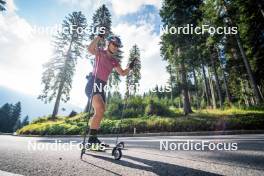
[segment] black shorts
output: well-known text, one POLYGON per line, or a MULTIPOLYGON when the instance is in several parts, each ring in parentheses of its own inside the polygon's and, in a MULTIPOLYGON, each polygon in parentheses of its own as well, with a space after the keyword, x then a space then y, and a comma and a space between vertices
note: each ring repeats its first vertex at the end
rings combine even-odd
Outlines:
POLYGON ((102 98, 105 104, 106 101, 104 88, 106 84, 106 82, 98 78, 96 78, 95 82, 94 79, 95 79, 94 75, 91 74, 85 78, 89 79, 88 80, 85 90, 85 92, 88 98, 91 99, 92 97, 92 95, 96 95, 97 94, 101 95, 102 98))

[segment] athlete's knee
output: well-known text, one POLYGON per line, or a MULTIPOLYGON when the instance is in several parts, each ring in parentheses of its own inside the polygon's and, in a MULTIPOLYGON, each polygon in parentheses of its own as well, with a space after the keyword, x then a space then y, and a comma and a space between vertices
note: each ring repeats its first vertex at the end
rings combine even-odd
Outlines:
POLYGON ((97 109, 95 113, 96 115, 103 116, 105 111, 105 110, 102 106, 102 108, 97 109))

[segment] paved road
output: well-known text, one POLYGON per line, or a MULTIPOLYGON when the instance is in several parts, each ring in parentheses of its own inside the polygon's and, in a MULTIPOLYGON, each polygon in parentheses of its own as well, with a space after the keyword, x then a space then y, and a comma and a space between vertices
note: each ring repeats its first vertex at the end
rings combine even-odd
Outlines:
MULTIPOLYGON (((12 175, 11 173, 22 175, 92 175, 100 176, 101 175, 194 175, 255 175, 263 175, 264 169, 264 135, 236 135, 214 136, 189 136, 135 137, 121 138, 125 143, 127 149, 123 151, 123 158, 119 161, 113 160, 113 158, 104 153, 92 153, 88 152, 84 155, 83 160, 80 160, 80 152, 77 144, 81 142, 81 138, 57 138, 35 137, 19 137, 4 135, 0 135, 0 175, 12 175), (178 145, 180 143, 187 145, 189 140, 189 149, 192 144, 210 144, 212 146, 222 143, 229 150, 230 146, 225 144, 235 145, 237 142, 237 151, 233 145, 233 151, 214 150, 210 152, 207 146, 202 151, 188 150, 183 150, 183 147, 178 145), (166 141, 170 150, 165 151, 166 141), (162 144, 159 140, 163 140, 162 144), (159 150, 161 146, 163 150, 159 150)), ((114 143, 115 138, 103 138, 106 143, 114 143)))

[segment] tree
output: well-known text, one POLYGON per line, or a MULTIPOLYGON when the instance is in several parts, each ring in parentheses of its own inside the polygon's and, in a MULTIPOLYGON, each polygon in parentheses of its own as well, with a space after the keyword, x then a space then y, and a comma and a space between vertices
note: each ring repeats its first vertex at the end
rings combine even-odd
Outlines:
MULTIPOLYGON (((181 80, 181 86, 183 98, 184 110, 184 114, 188 114, 192 112, 190 101, 188 83, 188 64, 192 58, 190 58, 188 52, 190 52, 189 48, 193 45, 196 40, 194 35, 188 34, 190 35, 184 34, 173 34, 165 32, 162 37, 162 48, 161 48, 163 56, 166 52, 167 48, 169 48, 172 57, 169 60, 170 63, 178 66, 180 74, 181 80)), ((196 25, 200 17, 200 12, 199 7, 203 1, 196 0, 186 1, 181 1, 165 0, 160 11, 160 15, 164 24, 164 28, 168 27, 177 26, 186 26, 186 24, 191 24, 196 25)))
MULTIPOLYGON (((256 46, 263 48, 263 45, 259 44, 259 43, 263 43, 262 36, 263 22, 257 20, 261 18, 261 11, 255 12, 255 9, 259 9, 259 2, 252 0, 244 1, 236 0, 232 1, 224 0, 218 0, 211 3, 217 13, 218 17, 220 18, 225 26, 238 26, 238 32, 232 36, 228 36, 230 41, 234 40, 232 49, 232 53, 233 52, 239 53, 235 51, 238 50, 244 64, 247 75, 255 98, 256 104, 260 104, 263 100, 260 92, 253 72, 251 62, 261 61, 259 65, 263 65, 263 59, 259 59, 259 58, 263 58, 263 54, 259 55, 260 52, 256 53, 255 55, 258 59, 254 60, 252 56, 254 56, 252 48, 256 48, 256 46), (254 44, 252 45, 249 41, 253 39, 254 37, 254 44), (250 27, 255 32, 249 31, 250 27), (260 42, 256 45, 256 41, 260 42), (248 26, 254 26, 253 28, 248 26)), ((262 51, 258 48, 257 51, 262 51)))
POLYGON ((54 54, 50 61, 44 65, 44 71, 42 77, 42 84, 44 84, 44 88, 41 95, 38 98, 45 102, 45 103, 50 102, 55 98, 55 103, 52 115, 52 119, 56 119, 55 118, 58 112, 60 101, 66 102, 70 99, 69 95, 72 85, 72 78, 74 74, 76 65, 77 59, 81 57, 81 53, 84 49, 83 41, 86 40, 86 36, 85 29, 87 25, 86 19, 82 12, 74 12, 66 17, 62 24, 64 31, 60 32, 54 37, 55 39, 54 46, 55 44, 54 54))
POLYGON ((186 69, 185 65, 184 60, 181 55, 181 51, 179 47, 177 53, 177 55, 178 59, 179 57, 181 61, 180 62, 181 81, 181 85, 183 98, 183 104, 184 114, 187 115, 190 113, 192 113, 191 105, 190 103, 189 90, 187 80, 187 76, 186 69))
POLYGON ((22 128, 22 125, 21 120, 18 120, 15 125, 14 127, 14 131, 15 131, 22 128))
POLYGON ((220 84, 219 75, 218 77, 217 68, 217 59, 218 61, 217 56, 218 58, 217 52, 215 48, 216 47, 212 47, 211 49, 210 47, 211 51, 210 53, 211 53, 210 57, 211 63, 212 72, 213 72, 216 84, 217 92, 219 100, 220 106, 221 108, 223 105, 222 90, 220 84))
POLYGON ((13 132, 18 121, 20 121, 21 109, 21 103, 19 102, 15 104, 15 105, 7 103, 3 105, 0 109, 0 131, 2 132, 9 133, 13 132))
MULTIPOLYGON (((112 22, 111 19, 111 15, 108 8, 107 8, 105 4, 102 5, 102 6, 97 9, 93 15, 92 22, 90 26, 90 30, 91 34, 89 36, 90 40, 92 40, 95 38, 96 34, 104 33, 104 37, 105 39, 111 35, 113 35, 113 33, 111 29, 112 22)), ((120 82, 120 77, 118 73, 114 71, 113 70, 109 77, 108 81, 108 85, 111 89, 113 86, 117 86, 120 82)), ((114 56, 119 62, 120 64, 122 61, 122 57, 123 51, 119 48, 117 52, 114 56)), ((98 42, 98 47, 101 48, 105 48, 106 44, 106 41, 104 40, 99 43, 98 42)), ((111 92, 109 90, 107 97, 107 103, 109 103, 111 95, 110 97, 110 94, 111 92)), ((88 101, 87 105, 89 103, 88 101)))
POLYGON ((132 71, 127 75, 126 80, 126 88, 127 88, 126 92, 126 96, 128 96, 132 93, 129 91, 133 91, 134 96, 137 90, 138 86, 140 86, 139 82, 141 78, 141 72, 140 74, 141 69, 140 52, 140 51, 137 45, 135 43, 130 50, 129 58, 128 59, 128 63, 130 63, 134 60, 135 60, 134 63, 135 63, 134 66, 133 71, 132 71), (133 89, 134 90, 130 90, 131 87, 128 86, 133 86, 133 89))
POLYGON ((2 0, 0 0, 0 11, 5 11, 6 10, 5 5, 6 5, 6 1, 2 0))
MULTIPOLYGON (((259 2, 255 0, 248 0, 244 1, 238 0, 231 1, 227 0, 209 0, 204 2, 201 8, 203 18, 202 19, 202 24, 208 24, 211 26, 238 27, 238 33, 234 34, 216 34, 208 36, 206 44, 209 48, 214 48, 210 52, 213 57, 217 52, 220 63, 219 65, 216 59, 210 61, 215 80, 218 96, 220 99, 221 89, 220 83, 222 79, 217 80, 217 68, 223 71, 222 72, 224 87, 229 105, 231 102, 231 96, 229 92, 235 97, 235 101, 239 101, 248 94, 252 94, 255 98, 256 104, 259 104, 263 99, 260 93, 262 76, 261 72, 264 64, 263 59, 263 54, 259 54, 263 51, 262 31, 264 23, 260 20, 262 16, 261 11, 257 11, 254 9, 259 9, 259 2), (243 92, 239 83, 245 84, 250 83, 252 89, 244 89, 247 91, 243 92), (227 58, 225 63, 221 63, 224 55, 227 58), (216 51, 221 50, 222 52, 216 51)), ((221 106, 223 100, 219 99, 221 106)))
POLYGON ((11 121, 12 111, 12 104, 9 104, 7 103, 3 105, 0 109, 0 131, 3 132, 8 132, 10 131, 9 126, 10 121, 9 123, 10 119, 11 121))
POLYGON ((172 101, 173 100, 173 96, 174 84, 176 78, 175 77, 173 74, 173 70, 172 65, 168 65, 167 67, 166 65, 166 69, 170 76, 169 77, 169 78, 168 82, 172 89, 172 91, 170 93, 170 100, 172 101))
MULTIPOLYGON (((93 16, 91 25, 90 26, 90 33, 89 37, 91 41, 92 40, 95 38, 96 34, 103 33, 105 38, 112 34, 111 27, 112 23, 111 19, 111 15, 108 9, 104 3, 103 5, 96 10, 93 16)), ((105 47, 105 42, 103 42, 101 46, 99 47, 105 47)))
MULTIPOLYGON (((225 55, 223 54, 221 54, 221 52, 219 48, 217 47, 216 47, 218 55, 220 67, 223 77, 224 86, 227 100, 229 106, 232 105, 232 101, 230 93, 229 88, 227 81, 226 75, 226 71, 223 65, 226 65, 224 64, 226 61, 227 60, 223 57, 221 57, 225 55)), ((223 49, 222 50, 223 52, 223 49)))
POLYGON ((15 104, 12 109, 12 114, 9 128, 13 130, 11 131, 15 131, 16 129, 15 130, 15 125, 16 125, 19 120, 20 122, 21 114, 21 103, 19 102, 15 104))
POLYGON ((22 125, 22 127, 28 125, 29 123, 29 116, 27 116, 29 115, 25 116, 21 123, 22 125))
POLYGON ((25 126, 29 124, 29 119, 28 115, 24 117, 22 121, 22 119, 17 120, 17 121, 14 127, 14 131, 18 131, 16 130, 20 129, 25 126))

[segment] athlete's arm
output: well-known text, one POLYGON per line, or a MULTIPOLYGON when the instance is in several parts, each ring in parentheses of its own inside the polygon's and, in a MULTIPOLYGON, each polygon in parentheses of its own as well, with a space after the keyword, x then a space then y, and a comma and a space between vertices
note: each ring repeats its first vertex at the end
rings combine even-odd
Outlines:
POLYGON ((121 67, 122 66, 118 66, 116 67, 115 68, 115 69, 121 76, 125 76, 129 73, 130 69, 131 68, 127 68, 123 70, 121 67))
POLYGON ((92 55, 96 55, 97 45, 97 44, 102 38, 98 36, 88 45, 88 50, 92 55))

